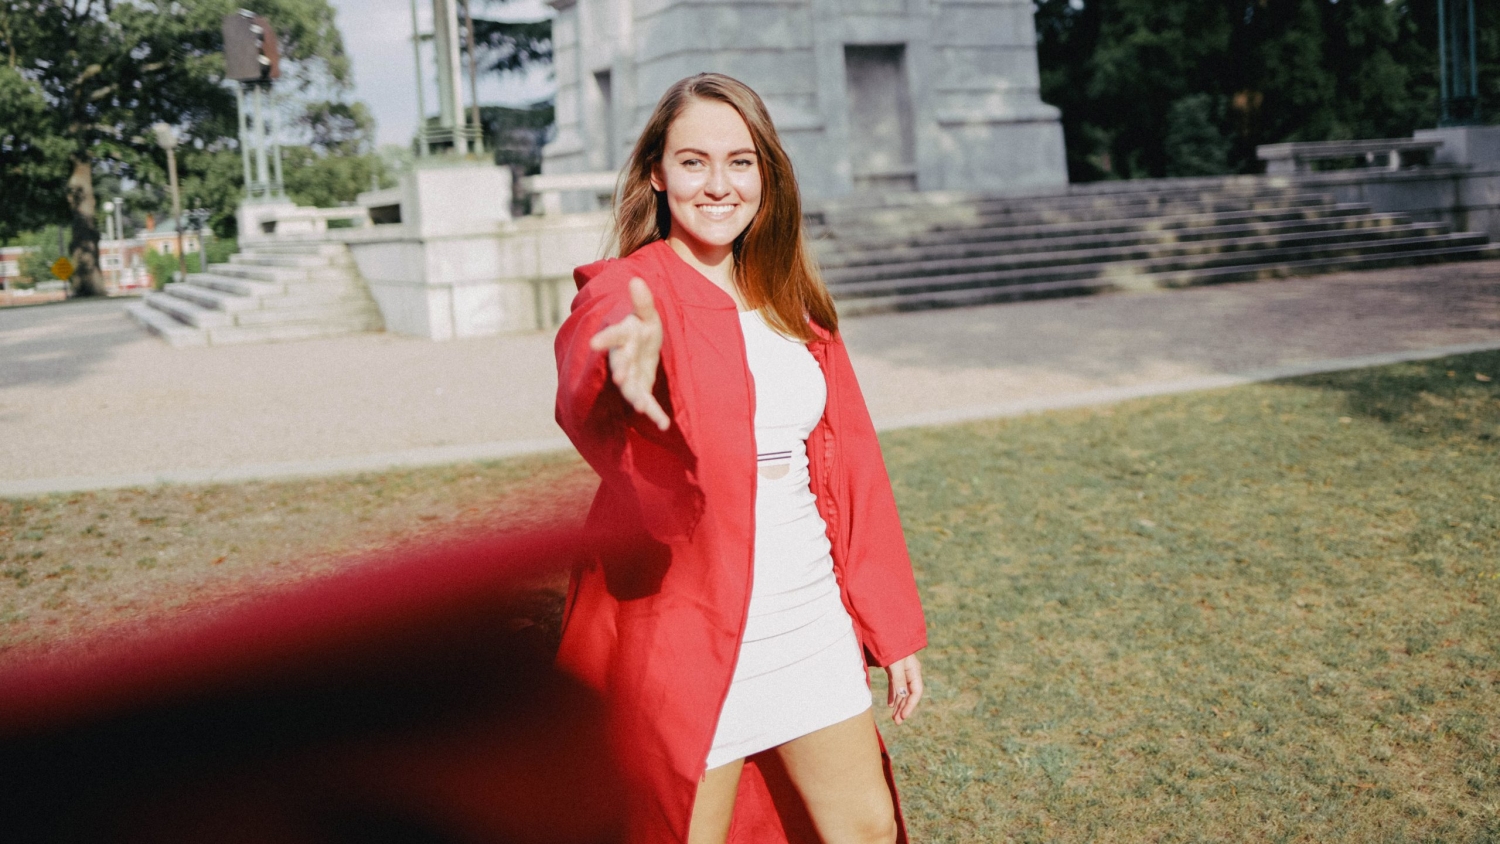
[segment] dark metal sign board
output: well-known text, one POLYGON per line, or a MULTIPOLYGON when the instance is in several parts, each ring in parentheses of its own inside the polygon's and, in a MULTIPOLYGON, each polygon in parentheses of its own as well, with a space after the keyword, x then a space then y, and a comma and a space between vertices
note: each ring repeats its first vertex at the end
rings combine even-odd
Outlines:
POLYGON ((280 78, 279 49, 276 35, 266 17, 242 10, 225 16, 222 27, 227 78, 245 83, 264 82, 280 78))

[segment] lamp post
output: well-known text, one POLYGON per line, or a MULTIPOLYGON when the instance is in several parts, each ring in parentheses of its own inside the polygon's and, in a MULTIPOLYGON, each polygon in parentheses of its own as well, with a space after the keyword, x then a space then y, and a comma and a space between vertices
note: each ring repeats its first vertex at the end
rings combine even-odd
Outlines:
POLYGON ((113 201, 115 208, 115 231, 117 240, 122 241, 125 239, 123 231, 123 212, 126 202, 125 198, 117 198, 113 201))
POLYGON ((119 252, 119 243, 114 231, 114 215, 115 205, 113 201, 107 201, 102 205, 102 209, 105 213, 105 235, 104 242, 100 244, 100 256, 101 272, 105 280, 106 289, 108 289, 110 272, 106 265, 104 247, 104 243, 112 243, 117 253, 119 252))
POLYGON ((168 161, 169 181, 173 206, 173 215, 177 240, 177 254, 179 266, 179 281, 186 282, 186 268, 183 233, 183 225, 178 177, 175 156, 175 148, 177 144, 177 138, 171 126, 165 123, 157 123, 152 126, 158 144, 166 151, 168 161))

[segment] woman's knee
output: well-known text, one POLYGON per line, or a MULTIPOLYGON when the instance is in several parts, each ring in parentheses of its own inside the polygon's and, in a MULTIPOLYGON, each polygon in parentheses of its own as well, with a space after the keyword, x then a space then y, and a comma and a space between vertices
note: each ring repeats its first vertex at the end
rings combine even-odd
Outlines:
POLYGON ((876 812, 864 813, 850 825, 849 844, 895 844, 899 832, 893 812, 887 807, 885 812, 876 812))

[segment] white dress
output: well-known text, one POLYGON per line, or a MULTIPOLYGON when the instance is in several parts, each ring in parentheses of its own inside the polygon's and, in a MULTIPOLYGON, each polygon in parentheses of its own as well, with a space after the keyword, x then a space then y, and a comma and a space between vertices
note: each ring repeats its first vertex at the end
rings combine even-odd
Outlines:
POLYGON ((806 439, 823 414, 827 387, 820 367, 803 344, 774 332, 755 311, 740 313, 749 368, 755 384, 755 436, 760 468, 755 511, 754 575, 747 622, 729 693, 722 710, 706 766, 711 769, 781 744, 862 713, 872 705, 865 666, 835 579, 826 528, 810 491, 806 439))

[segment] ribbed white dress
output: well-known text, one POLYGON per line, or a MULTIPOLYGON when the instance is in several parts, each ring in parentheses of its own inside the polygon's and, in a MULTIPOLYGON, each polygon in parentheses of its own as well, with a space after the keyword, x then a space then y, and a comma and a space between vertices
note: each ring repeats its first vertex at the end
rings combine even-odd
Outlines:
POLYGON ((755 311, 740 314, 749 367, 755 383, 755 434, 760 467, 755 516, 754 576, 747 623, 730 690, 720 717, 706 767, 713 768, 770 748, 860 714, 872 705, 864 663, 835 579, 826 529, 810 489, 806 440, 824 412, 826 384, 820 367, 803 344, 774 332, 755 311))

